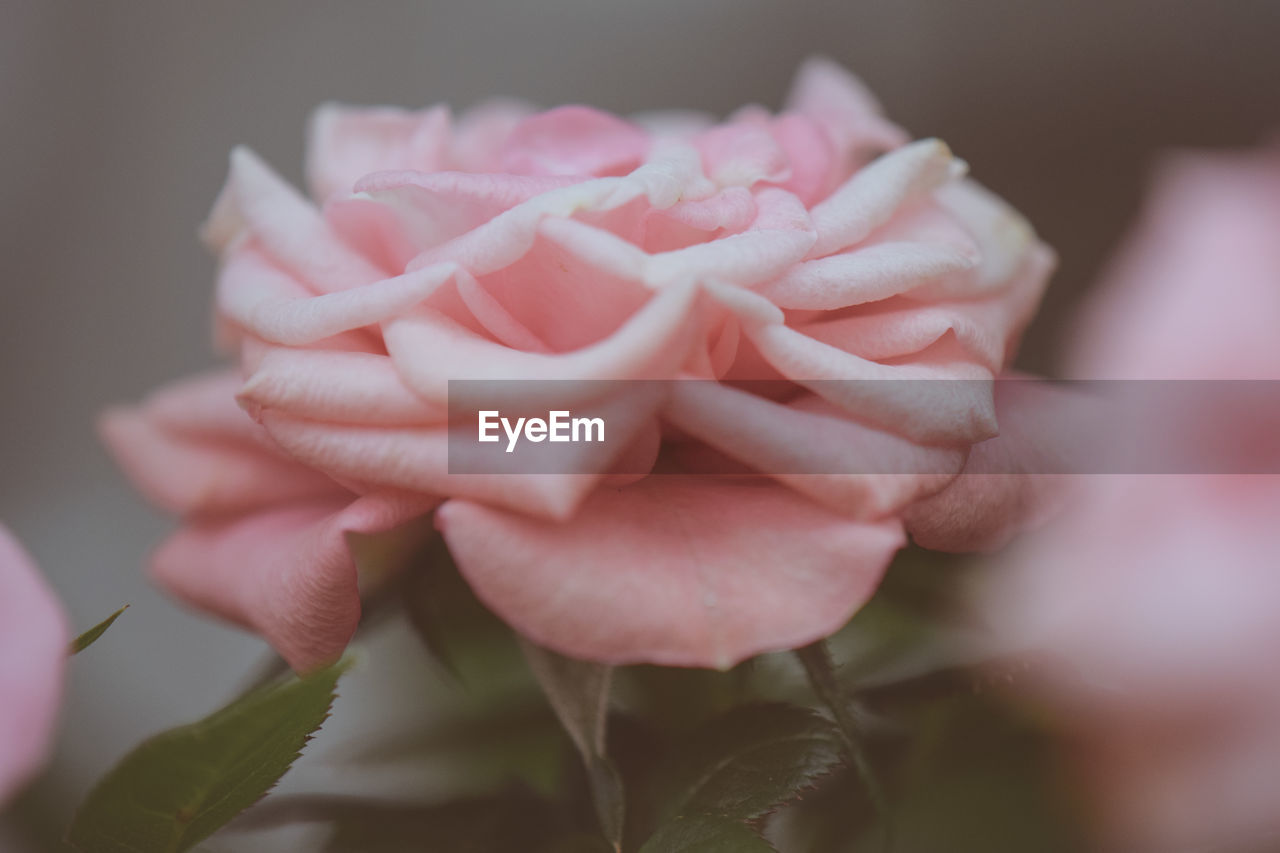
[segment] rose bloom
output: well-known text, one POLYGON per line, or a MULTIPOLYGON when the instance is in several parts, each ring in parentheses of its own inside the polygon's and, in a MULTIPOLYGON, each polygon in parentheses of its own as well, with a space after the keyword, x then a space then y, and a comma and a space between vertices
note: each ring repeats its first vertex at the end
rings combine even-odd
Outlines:
POLYGON ((61 606, 30 558, 4 527, 0 525, 0 809, 31 776, 44 760, 52 734, 62 690, 63 672, 67 654, 68 628, 61 606))
MULTIPOLYGON (((239 148, 203 235, 220 260, 216 304, 220 340, 239 358, 239 369, 166 388, 140 407, 115 410, 104 418, 103 433, 128 472, 158 504, 183 516, 185 527, 154 557, 155 578, 184 600, 263 633, 293 666, 304 669, 337 655, 360 618, 359 582, 345 536, 379 533, 431 511, 459 567, 480 598, 528 638, 567 654, 604 661, 723 667, 761 651, 793 647, 833 632, 870 596, 905 535, 903 511, 952 483, 974 445, 996 435, 998 418, 989 380, 1005 368, 1044 288, 1053 258, 1018 214, 964 177, 964 165, 938 140, 908 142, 855 79, 826 61, 805 64, 781 114, 747 106, 720 124, 700 114, 664 113, 625 119, 577 105, 540 112, 510 101, 484 104, 454 118, 447 109, 321 107, 312 122, 307 161, 310 199, 297 192, 250 152, 239 148), (585 456, 574 472, 512 475, 450 474, 447 462, 448 380, 686 380, 648 398, 626 382, 590 406, 624 415, 609 422, 617 454, 585 456), (941 393, 911 393, 904 384, 829 380, 962 379, 941 393), (762 397, 738 381, 781 381, 788 393, 762 397), (723 463, 775 476, 729 476, 723 463)), ((1007 509, 979 497, 961 525, 946 500, 914 518, 936 547, 960 547, 969 523, 998 529, 1007 509)))
MULTIPOLYGON (((1280 832, 1280 532, 1280 475, 1118 475, 1089 477, 1077 508, 1015 549, 986 592, 984 607, 1006 642, 1037 655, 1042 684, 1059 703, 1082 748, 1074 756, 1094 790, 1111 839, 1123 850, 1260 849, 1253 845, 1280 832)), ((1070 366, 1080 377, 1116 379, 1280 379, 1280 240, 1280 150, 1250 155, 1180 156, 1166 164, 1141 226, 1083 315, 1070 366)), ((1225 410, 1162 425, 1167 439, 1208 425, 1261 471, 1276 471, 1280 419, 1265 409, 1225 410)))

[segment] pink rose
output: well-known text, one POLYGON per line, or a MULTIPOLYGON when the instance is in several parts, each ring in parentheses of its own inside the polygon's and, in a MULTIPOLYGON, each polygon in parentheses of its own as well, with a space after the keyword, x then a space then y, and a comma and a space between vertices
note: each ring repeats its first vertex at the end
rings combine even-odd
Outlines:
POLYGON ((158 549, 152 560, 152 575, 161 585, 183 599, 226 620, 261 633, 293 667, 304 670, 337 657, 350 639, 360 618, 359 578, 347 536, 386 532, 430 510, 438 500, 381 489, 360 494, 284 456, 234 401, 243 380, 231 371, 192 378, 157 391, 139 407, 111 409, 101 418, 101 433, 123 467, 154 504, 183 518, 185 526, 158 549))
POLYGON ((54 594, 28 556, 5 528, 0 525, 0 808, 4 805, 30 777, 44 760, 53 731, 62 690, 63 674, 69 635, 64 613, 54 594))
MULTIPOLYGON (((1007 570, 988 592, 986 608, 1006 639, 1049 660, 1045 683, 1071 710, 1070 722, 1085 733, 1088 769, 1111 827, 1126 845, 1156 850, 1243 844, 1280 831, 1280 576, 1276 555, 1280 553, 1280 476, 1113 475, 1087 478, 1086 492, 1070 514, 1011 553, 1007 570)), ((1280 379, 1280 241, 1280 156, 1275 151, 1249 156, 1181 156, 1166 165, 1142 225, 1084 314, 1072 356, 1073 371, 1084 377, 1139 379, 1280 379)), ((1280 427, 1271 410, 1203 412, 1201 424, 1228 436, 1262 470, 1273 470, 1280 427)), ((1177 420, 1162 426, 1175 439, 1192 427, 1177 420)))
MULTIPOLYGON (((902 510, 955 478, 971 445, 996 435, 996 412, 988 380, 1004 369, 1045 285, 1053 257, 1016 213, 962 176, 964 166, 936 139, 908 144, 855 79, 825 62, 805 65, 782 114, 746 107, 721 125, 699 115, 663 114, 628 120, 577 105, 540 112, 510 102, 480 106, 455 120, 443 106, 420 112, 325 106, 313 121, 307 166, 313 199, 300 195, 247 150, 239 149, 204 234, 221 259, 216 304, 222 340, 238 350, 245 382, 237 397, 254 418, 235 424, 256 455, 225 471, 202 447, 176 465, 153 466, 149 439, 129 442, 130 469, 145 486, 160 476, 183 481, 185 465, 221 477, 236 469, 234 512, 248 525, 294 477, 308 480, 274 503, 291 507, 310 487, 346 497, 406 493, 440 506, 435 519, 467 580, 491 608, 531 639, 567 653, 606 661, 725 666, 758 652, 799 645, 831 632, 869 597, 904 535, 902 510), (447 462, 447 382, 462 379, 705 379, 648 399, 624 383, 599 405, 625 411, 621 456, 591 459, 585 472, 508 476, 449 473, 447 462), (644 476, 662 456, 696 469, 713 456, 773 476, 644 476), (914 473, 795 475, 797 457, 842 471, 908 469, 914 473), (772 379, 790 386, 782 400, 752 394, 735 380, 772 379), (880 379, 969 379, 943 383, 830 382, 880 379), (253 459, 270 466, 256 490, 253 459), (298 464, 289 468, 267 443, 298 464)), ((294 560, 298 588, 344 614, 319 618, 287 588, 268 604, 256 593, 264 557, 244 547, 224 567, 217 548, 202 548, 200 559, 166 560, 160 578, 193 602, 265 632, 301 666, 345 643, 358 605, 349 565, 324 577, 294 560)), ((277 537, 269 549, 281 559, 293 549, 277 537)))

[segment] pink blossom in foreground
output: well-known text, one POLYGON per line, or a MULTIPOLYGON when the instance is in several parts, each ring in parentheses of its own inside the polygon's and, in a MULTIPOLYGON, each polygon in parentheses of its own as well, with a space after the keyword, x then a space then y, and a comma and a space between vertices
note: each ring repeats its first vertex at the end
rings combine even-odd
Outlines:
POLYGON ((44 760, 53 731, 62 691, 63 675, 69 637, 65 616, 55 596, 30 558, 4 527, 0 526, 0 808, 4 805, 31 776, 44 760))
MULTIPOLYGON (((315 662, 345 644, 359 601, 333 522, 322 522, 322 561, 281 533, 303 529, 296 507, 321 495, 329 510, 394 495, 440 506, 436 520, 464 575, 485 602, 526 636, 564 653, 607 661, 726 666, 755 653, 809 642, 834 630, 870 596, 905 535, 903 510, 948 486, 964 466, 969 447, 996 435, 999 417, 989 381, 1009 365, 1017 338, 1037 305, 1053 260, 1027 224, 1005 204, 963 177, 964 166, 939 140, 908 141, 855 79, 825 61, 804 66, 782 113, 747 106, 722 123, 700 115, 664 114, 627 119, 577 105, 543 111, 504 101, 468 110, 323 107, 311 125, 307 199, 246 149, 240 149, 203 234, 220 259, 216 303, 221 338, 238 353, 244 384, 209 387, 209 403, 244 445, 226 466, 224 437, 190 444, 205 422, 164 422, 162 401, 111 416, 107 435, 142 488, 195 522, 156 562, 160 581, 197 605, 263 632, 300 667, 315 662), (650 400, 627 386, 592 404, 622 409, 627 476, 620 476, 620 457, 589 459, 585 472, 511 476, 449 473, 446 461, 447 382, 456 379, 706 379, 650 400), (642 476, 679 459, 725 458, 771 477, 642 476), (782 475, 795 453, 879 472, 900 464, 916 474, 782 475), (903 392, 904 383, 832 384, 851 379, 969 379, 932 398, 903 392), (791 387, 785 399, 758 397, 733 381, 775 379, 791 387), (156 462, 179 435, 180 462, 156 462), (254 419, 233 417, 233 393, 254 419)), ((964 546, 924 509, 911 518, 940 547, 964 546)), ((984 494, 971 501, 981 524, 998 529, 1008 513, 984 494)))
MULTIPOLYGON (((1079 761, 1097 789, 1098 803, 1123 850, 1244 849, 1280 831, 1280 504, 1280 476, 1109 475, 1090 478, 1075 510, 1015 550, 987 593, 986 608, 1008 641, 1053 663, 1044 678, 1086 744, 1079 761)), ((1249 155, 1181 156, 1166 164, 1141 226, 1085 312, 1070 361, 1077 375, 1094 378, 1157 379, 1280 379, 1280 151, 1249 155)), ((1262 470, 1274 470, 1280 427, 1271 412, 1222 410, 1200 413, 1194 428, 1210 426, 1262 470)), ((1174 438, 1192 427, 1182 420, 1161 425, 1174 438)))

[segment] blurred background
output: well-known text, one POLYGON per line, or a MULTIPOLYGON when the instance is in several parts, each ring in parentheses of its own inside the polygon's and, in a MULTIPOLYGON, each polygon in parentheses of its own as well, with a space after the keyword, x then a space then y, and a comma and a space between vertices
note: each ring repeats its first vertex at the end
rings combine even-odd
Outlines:
POLYGON ((1280 5, 1275 0, 1048 2, 882 0, 836 3, 801 0, 543 0, 539 2, 229 2, 6 0, 0 6, 0 234, 4 271, 0 303, 0 516, 28 546, 59 589, 78 628, 88 627, 127 601, 134 606, 99 647, 74 663, 58 752, 48 774, 0 824, 0 851, 21 850, 20 834, 64 823, 88 785, 136 741, 164 727, 199 717, 226 699, 264 649, 262 643, 186 613, 148 588, 140 566, 169 523, 146 508, 105 456, 92 431, 95 413, 110 402, 135 399, 161 382, 213 364, 208 316, 213 268, 194 235, 223 179, 229 148, 247 143, 290 178, 300 180, 305 117, 322 100, 419 106, 445 100, 459 108, 496 93, 547 103, 582 102, 621 112, 685 106, 723 113, 749 101, 777 107, 800 60, 824 53, 863 76, 892 117, 919 136, 938 135, 971 164, 973 174, 1024 211, 1063 260, 1040 317, 1027 336, 1022 366, 1051 374, 1061 326, 1135 213, 1153 160, 1164 148, 1254 145, 1280 128, 1280 5))

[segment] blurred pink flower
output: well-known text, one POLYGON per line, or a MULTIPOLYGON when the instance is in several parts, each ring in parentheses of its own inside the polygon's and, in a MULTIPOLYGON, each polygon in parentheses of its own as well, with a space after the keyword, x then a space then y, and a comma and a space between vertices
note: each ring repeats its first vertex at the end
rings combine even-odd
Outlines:
MULTIPOLYGON (((323 107, 313 120, 308 160, 309 201, 242 148, 203 233, 220 258, 216 309, 222 340, 238 350, 246 380, 237 397, 254 418, 234 425, 255 450, 228 468, 201 450, 173 466, 153 462, 165 441, 146 435, 155 413, 119 413, 107 432, 143 488, 194 489, 183 467, 235 480, 232 511, 272 545, 163 551, 158 576, 187 599, 266 633, 299 666, 345 643, 358 607, 348 565, 331 577, 290 557, 296 573, 263 572, 267 552, 280 561, 298 552, 261 518, 262 504, 292 506, 314 490, 340 505, 357 495, 408 494, 441 505, 436 520, 463 573, 486 604, 531 639, 563 652, 606 661, 726 666, 754 653, 805 643, 831 632, 870 596, 904 536, 902 510, 953 481, 973 444, 994 436, 998 417, 988 381, 1004 369, 1045 285, 1053 257, 1018 214, 962 176, 964 166, 936 139, 909 143, 856 80, 828 62, 806 64, 782 114, 747 106, 721 124, 699 114, 665 113, 628 120, 576 105, 539 112, 507 101, 477 107, 455 120, 447 110, 323 107), (512 476, 449 473, 447 462, 447 382, 456 378, 518 380, 708 379, 651 399, 623 382, 601 405, 624 411, 625 476, 618 456, 588 459, 585 472, 512 476), (643 476, 674 441, 695 449, 682 458, 726 457, 772 478, 643 476), (898 462, 913 474, 784 475, 796 456, 879 472, 898 462), (936 395, 903 393, 903 383, 829 383, 857 379, 970 379, 936 395), (766 399, 731 383, 744 378, 791 382, 787 400, 766 399), (265 582, 279 588, 267 603, 256 588, 265 582)), ((978 500, 979 522, 997 527, 1004 510, 978 500)), ((207 542, 223 541, 225 529, 205 527, 207 542)), ((939 547, 957 544, 935 524, 939 547)))
MULTIPOLYGON (((1070 723, 1085 734, 1088 770, 1111 828, 1128 848, 1165 850, 1246 843, 1280 831, 1280 531, 1280 476, 1107 475, 1089 478, 1076 509, 1010 553, 1005 570, 988 589, 984 606, 1006 639, 1050 662, 1045 684, 1071 711, 1070 723)), ((1280 379, 1280 151, 1250 155, 1178 156, 1165 165, 1141 226, 1086 309, 1072 350, 1071 367, 1079 377, 1139 379, 1280 379)), ((1269 413, 1225 410, 1199 414, 1197 429, 1208 423, 1273 471, 1280 422, 1257 422, 1269 413)), ((1176 420, 1162 426, 1173 437, 1190 427, 1176 420)))
POLYGON ((27 554, 4 527, 0 526, 0 808, 4 805, 30 777, 44 760, 53 731, 61 695, 69 634, 64 613, 55 596, 27 554))

